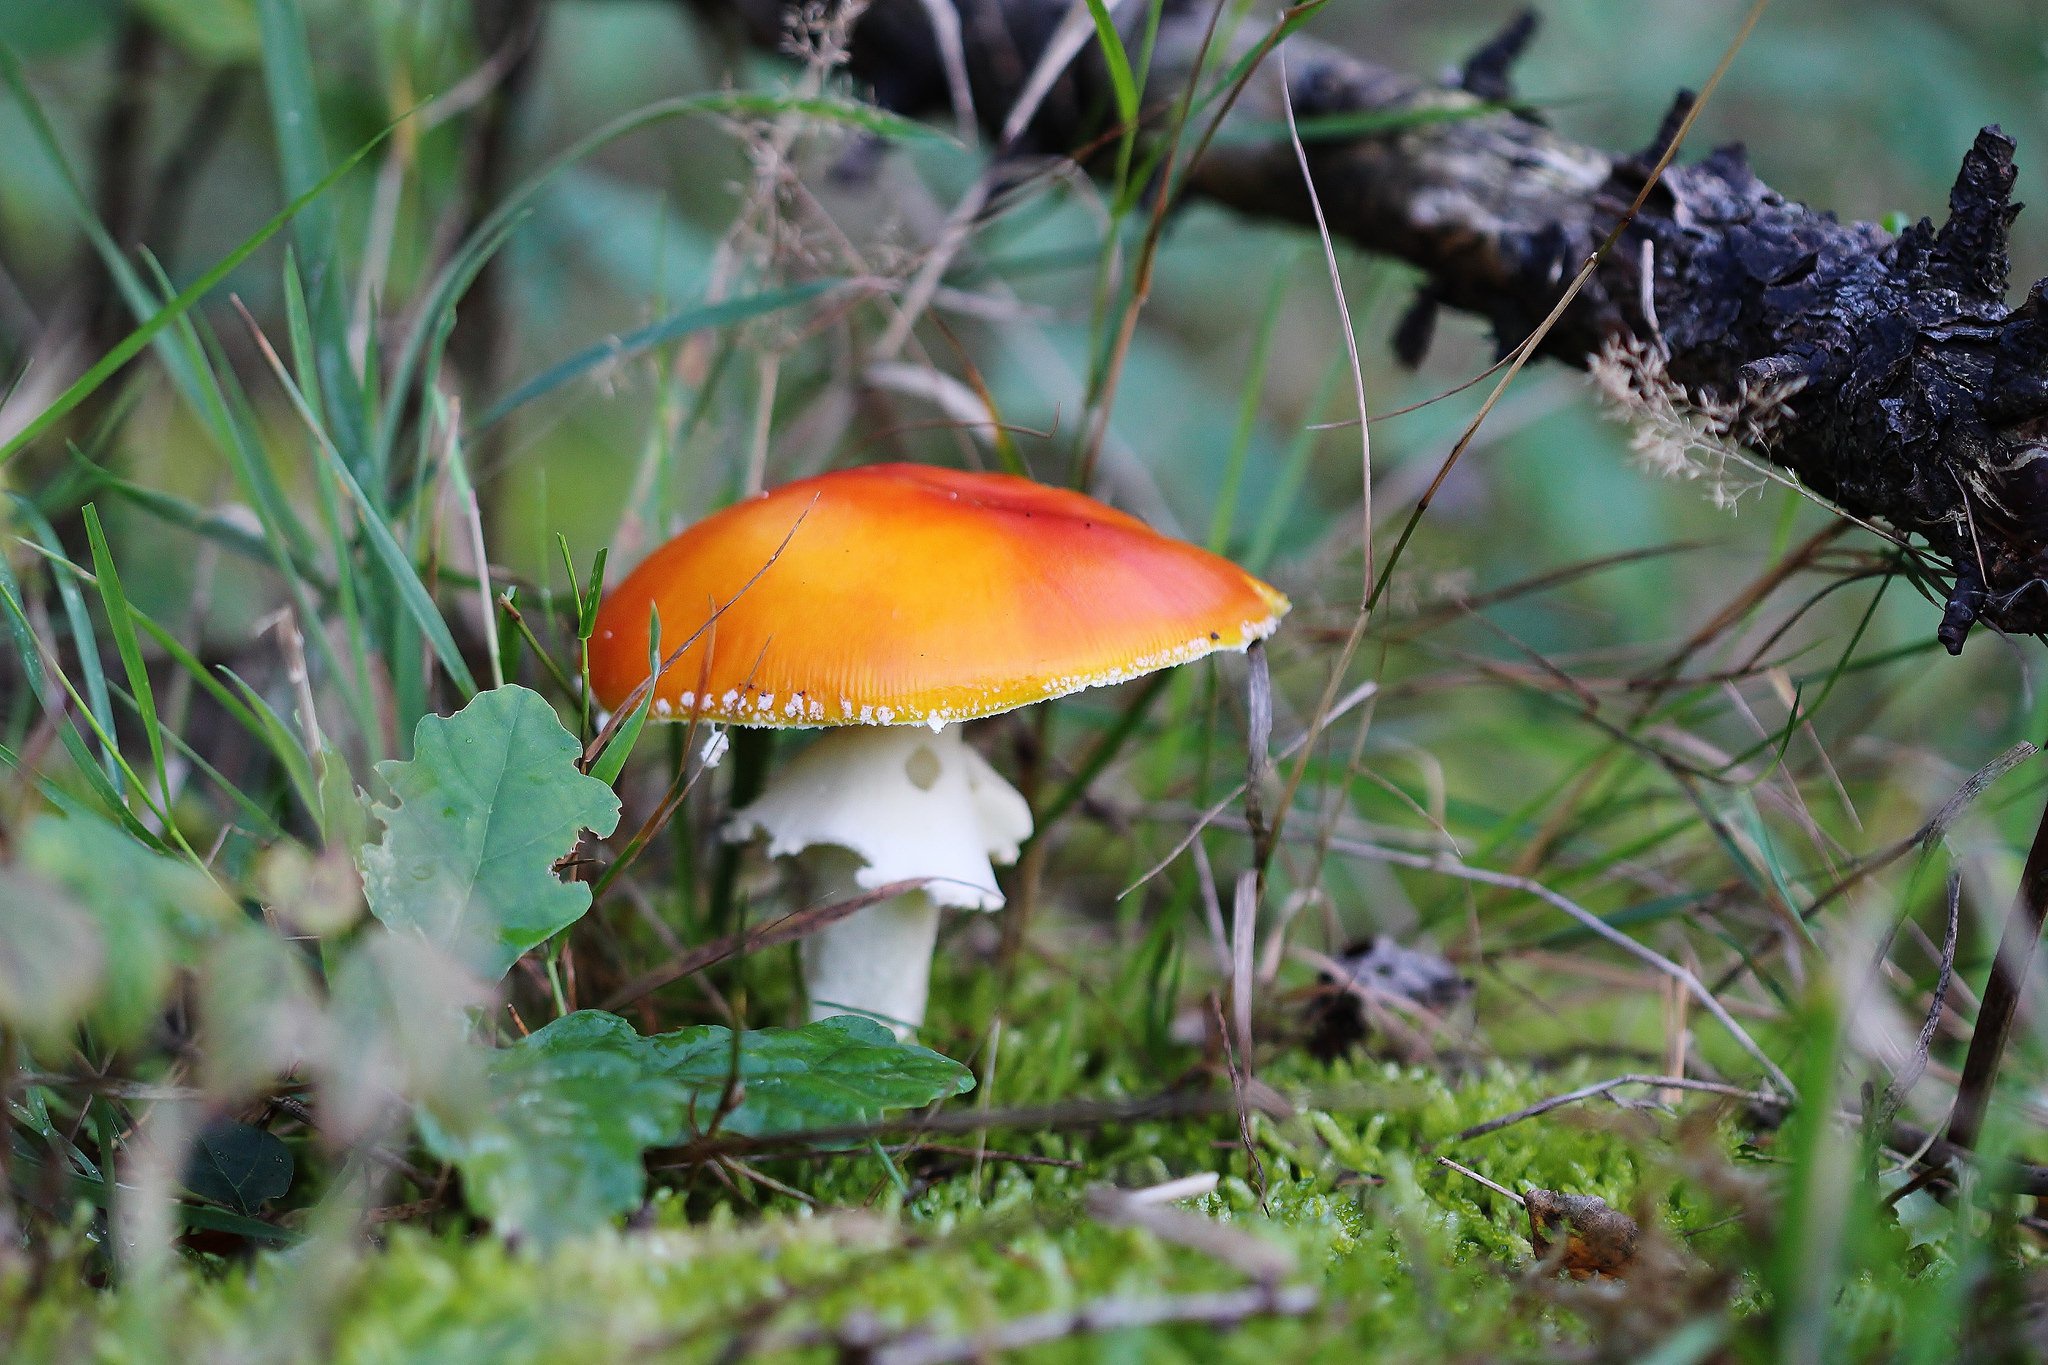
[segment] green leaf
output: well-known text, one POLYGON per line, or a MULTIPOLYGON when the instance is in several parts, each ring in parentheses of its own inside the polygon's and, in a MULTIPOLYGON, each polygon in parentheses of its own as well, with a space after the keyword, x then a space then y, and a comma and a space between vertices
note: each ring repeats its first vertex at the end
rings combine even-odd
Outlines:
POLYGON ((872 1122, 889 1110, 920 1107, 972 1087, 969 1069, 928 1049, 898 1042, 888 1029, 869 1020, 842 1016, 798 1028, 743 1032, 736 1050, 730 1029, 709 1025, 643 1038, 622 1018, 596 1010, 571 1013, 495 1055, 488 1071, 486 1104, 465 1114, 423 1110, 419 1126, 429 1150, 461 1167, 468 1198, 502 1230, 548 1241, 591 1228, 638 1205, 644 1193, 643 1151, 708 1130, 737 1063, 740 1103, 720 1122, 721 1131, 760 1136, 872 1122))
POLYGON ((422 1111, 419 1126, 429 1151, 461 1168, 466 1196, 504 1234, 531 1236, 545 1244, 594 1227, 639 1205, 645 1188, 644 1149, 674 1138, 684 1121, 686 1094, 682 1084, 649 1071, 641 1041, 624 1020, 592 1010, 570 1014, 496 1055, 487 1074, 488 1101, 482 1109, 456 1118, 422 1111))
POLYGON ((0 1018, 42 1036, 81 1019, 91 1022, 104 1041, 116 1047, 138 1039, 161 1008, 175 971, 194 962, 200 944, 240 922, 239 912, 204 875, 185 864, 151 850, 118 827, 88 815, 46 816, 37 817, 19 836, 15 866, 0 870, 0 1018))
POLYGON ((220 1122, 209 1125, 197 1137, 185 1174, 185 1186, 194 1193, 243 1215, 254 1215, 265 1201, 282 1197, 290 1188, 296 1171, 291 1150, 271 1132, 238 1122, 220 1122))
POLYGON ((56 884, 17 870, 0 881, 0 1022, 35 1042, 56 1047, 67 1029, 88 1014, 103 980, 103 946, 92 917, 56 884))
POLYGON ((573 850, 582 829, 608 835, 617 824, 621 804, 607 786, 576 769, 581 747, 541 696, 519 686, 484 691, 453 717, 424 716, 415 731, 413 759, 381 763, 378 769, 400 804, 374 806, 372 813, 386 828, 381 842, 362 848, 359 861, 370 911, 391 930, 415 933, 458 956, 490 980, 501 978, 519 956, 575 922, 591 904, 587 885, 561 882, 552 865, 573 850))
MULTIPOLYGON (((262 1243, 284 1243, 291 1240, 291 1234, 284 1229, 243 1215, 228 1212, 205 1205, 177 1202, 170 1209, 179 1226, 188 1229, 220 1232, 262 1243)), ((73 1180, 71 1187, 76 1194, 99 1208, 109 1210, 113 1207, 113 1197, 103 1179, 81 1176, 73 1180)))
POLYGON ((750 1137, 874 1123, 887 1111, 918 1108, 972 1089, 975 1079, 967 1067, 927 1048, 900 1042, 890 1029, 871 1020, 847 1014, 795 1028, 774 1028, 744 1032, 735 1051, 731 1029, 713 1024, 683 1029, 644 1040, 661 1074, 690 1088, 697 1132, 708 1126, 735 1067, 741 1088, 739 1104, 719 1122, 720 1130, 750 1137))

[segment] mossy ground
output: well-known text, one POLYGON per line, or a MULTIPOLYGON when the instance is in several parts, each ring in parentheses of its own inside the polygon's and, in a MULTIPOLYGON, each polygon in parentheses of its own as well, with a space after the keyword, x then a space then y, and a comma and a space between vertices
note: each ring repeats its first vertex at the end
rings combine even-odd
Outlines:
MULTIPOLYGON (((1079 1334, 1033 1349, 1030 1359, 1188 1361, 1535 1359, 1600 1348, 1603 1333, 1677 1324, 1700 1307, 1720 1332, 1758 1305, 1764 1247, 1745 1230, 1740 1191, 1771 1180, 1776 1164, 1732 1107, 1687 1096, 1680 1112, 1585 1105, 1459 1142, 1460 1130, 1608 1074, 1583 1061, 1558 1071, 1510 1061, 1412 1066, 1366 1057, 1326 1064, 1277 1042, 1263 1052, 1259 1080, 1301 1103, 1292 1117, 1221 1112, 1094 1126, 1047 1122, 989 1132, 977 1164, 975 1135, 932 1138, 949 1151, 753 1157, 751 1165, 805 1198, 698 1171, 661 1186, 634 1225, 541 1251, 513 1246, 459 1221, 393 1227, 367 1243, 309 1216, 299 1245, 230 1261, 194 1260, 99 1293, 69 1275, 30 1309, 11 1358, 121 1361, 318 1359, 427 1362, 720 1360, 741 1349, 772 1358, 831 1359, 850 1323, 889 1339, 909 1332, 961 1339, 1042 1312, 1242 1289, 1248 1273, 1229 1258, 1091 1214, 1086 1191, 1104 1183, 1132 1189, 1195 1173, 1218 1172, 1217 1190, 1183 1206, 1283 1250, 1294 1267, 1281 1281, 1321 1292, 1314 1311, 1224 1326, 1175 1325, 1079 1334), (1573 1284, 1538 1267, 1521 1209, 1433 1159, 1448 1154, 1503 1184, 1594 1195, 1641 1218, 1668 1260, 1649 1282, 1573 1284)), ((1003 1031, 994 1102, 1000 1107, 1159 1095, 1176 1077, 1189 1096, 1224 1095, 1195 1048, 1149 1045, 1126 1032, 1107 1001, 1084 1005, 1064 986, 1024 998, 1003 1031), (1058 1023, 1032 1027, 1034 1003, 1058 1023)), ((1844 1296, 1850 1338, 1885 1341, 1897 1326, 1899 1285, 1864 1279, 1844 1296)), ((1948 1273, 1922 1256, 1892 1272, 1948 1273)))

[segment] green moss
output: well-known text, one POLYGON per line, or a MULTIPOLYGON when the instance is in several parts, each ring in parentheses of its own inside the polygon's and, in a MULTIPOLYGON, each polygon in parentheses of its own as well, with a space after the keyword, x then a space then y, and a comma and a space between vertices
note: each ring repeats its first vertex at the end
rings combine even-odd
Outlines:
MULTIPOLYGON (((1494 1067, 1454 1086, 1421 1070, 1374 1066, 1327 1069, 1301 1064, 1276 1074, 1277 1083, 1354 1088, 1371 1106, 1311 1110, 1286 1121, 1252 1118, 1256 1172, 1229 1115, 1068 1132, 992 1135, 989 1148, 1083 1163, 1081 1169, 988 1160, 979 1185, 965 1160, 901 1201, 873 1155, 765 1162, 778 1178, 845 1210, 816 1213, 784 1195, 765 1196, 760 1213, 742 1218, 727 1199, 693 1222, 682 1193, 663 1191, 648 1230, 581 1239, 539 1256, 484 1237, 398 1228, 378 1250, 334 1252, 319 1241, 231 1266, 179 1268, 173 1293, 72 1291, 37 1304, 15 1349, 22 1360, 54 1358, 87 1339, 100 1360, 220 1359, 265 1353, 348 1361, 709 1360, 746 1330, 786 1343, 865 1315, 882 1329, 969 1333, 1005 1320, 1099 1300, 1234 1289, 1244 1276, 1210 1255, 1088 1217, 1082 1191, 1112 1173, 1126 1185, 1211 1169, 1224 1174, 1218 1190, 1188 1206, 1286 1249, 1297 1265, 1296 1280, 1321 1287, 1325 1306, 1301 1320, 1258 1320, 1227 1334, 1174 1326, 1046 1349, 1044 1359, 1240 1360, 1377 1359, 1448 1360, 1470 1350, 1531 1349, 1575 1329, 1566 1316, 1529 1310, 1511 1267, 1530 1255, 1517 1209, 1428 1160, 1425 1146, 1483 1118, 1523 1105, 1567 1082, 1494 1067)), ((1607 1127, 1552 1122, 1519 1126, 1458 1149, 1462 1158, 1503 1180, 1594 1193, 1625 1207, 1642 1185, 1641 1161, 1625 1136, 1607 1127)), ((1003 1055, 1025 1089, 1046 1042, 1017 1031, 1003 1055)))

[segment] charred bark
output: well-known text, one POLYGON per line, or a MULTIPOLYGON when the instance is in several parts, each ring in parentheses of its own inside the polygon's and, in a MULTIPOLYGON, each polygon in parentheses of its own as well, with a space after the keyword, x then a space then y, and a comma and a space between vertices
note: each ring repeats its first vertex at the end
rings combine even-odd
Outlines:
MULTIPOLYGON (((1975 621, 2017 634, 2048 632, 2048 281, 2011 309, 2006 302, 2014 143, 1993 126, 1965 154, 1942 227, 1926 219, 1897 235, 1791 201, 1756 178, 1738 145, 1669 168, 1542 348, 1572 365, 1620 353, 1678 384, 1700 408, 1726 415, 1755 451, 1852 515, 1924 541, 1949 590, 1939 638, 1954 653, 1975 621)), ((1617 155, 1564 140, 1513 101, 1509 67, 1531 34, 1523 18, 1442 84, 1418 79, 1298 36, 1283 44, 1286 76, 1270 58, 1230 117, 1253 132, 1281 124, 1286 100, 1297 116, 1380 115, 1385 132, 1312 141, 1308 159, 1332 229, 1363 248, 1407 260, 1426 276, 1397 342, 1407 358, 1426 347, 1435 308, 1446 305, 1485 318, 1504 349, 1524 342, 1636 199, 1686 109, 1685 95, 1644 152, 1617 155)), ((995 133, 1070 7, 1068 0, 937 0, 956 6, 977 119, 995 133)), ((889 108, 922 116, 949 108, 945 63, 924 0, 873 0, 854 28, 850 69, 889 108)), ((1187 189, 1255 216, 1313 221, 1292 146, 1273 135, 1218 138, 1189 176, 1187 189)), ((1097 146, 1114 110, 1107 74, 1091 41, 1054 87, 1015 150, 1066 153, 1097 146)), ((1215 6, 1208 0, 1167 0, 1149 87, 1166 98, 1184 88, 1215 6)), ((790 12, 783 0, 691 0, 701 9, 735 16, 756 43, 779 44, 790 12)), ((1219 36, 1226 51, 1245 51, 1257 35, 1219 36)), ((1133 40, 1143 4, 1118 8, 1133 40)))

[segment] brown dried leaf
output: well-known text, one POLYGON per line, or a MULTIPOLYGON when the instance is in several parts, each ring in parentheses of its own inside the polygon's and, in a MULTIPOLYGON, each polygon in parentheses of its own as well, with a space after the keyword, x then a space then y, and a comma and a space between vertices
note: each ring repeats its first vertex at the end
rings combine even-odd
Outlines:
POLYGON ((1592 1277, 1625 1278, 1635 1261, 1639 1232, 1636 1221, 1594 1196, 1560 1193, 1531 1187, 1523 1195, 1530 1222, 1531 1241, 1540 1258, 1555 1259, 1558 1266, 1574 1278, 1584 1280, 1592 1277))

